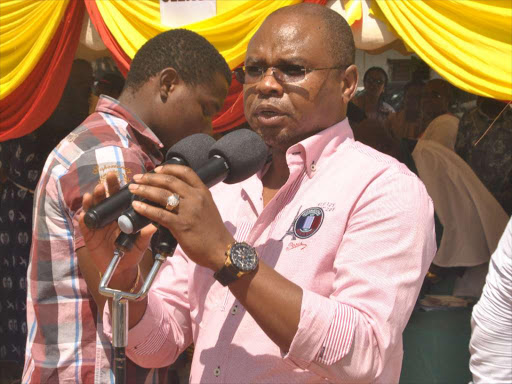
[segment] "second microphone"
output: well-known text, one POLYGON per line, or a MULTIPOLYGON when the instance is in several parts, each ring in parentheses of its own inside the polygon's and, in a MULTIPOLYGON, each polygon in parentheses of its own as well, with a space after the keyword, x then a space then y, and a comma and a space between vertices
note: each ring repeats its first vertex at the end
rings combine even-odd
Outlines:
MULTIPOLYGON (((262 168, 267 159, 268 148, 259 135, 252 131, 247 129, 241 129, 228 134, 215 143, 211 148, 209 152, 209 159, 203 166, 195 171, 205 185, 209 188, 218 183, 223 181, 229 184, 234 184, 242 181, 253 175, 262 168)), ((119 217, 118 222, 121 231, 128 234, 135 233, 150 223, 149 219, 137 213, 133 208, 130 208, 119 217)))

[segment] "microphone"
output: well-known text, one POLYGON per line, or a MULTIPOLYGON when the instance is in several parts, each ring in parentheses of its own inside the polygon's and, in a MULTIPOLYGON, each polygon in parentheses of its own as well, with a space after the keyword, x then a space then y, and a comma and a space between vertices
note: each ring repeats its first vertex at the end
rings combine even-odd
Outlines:
MULTIPOLYGON (((208 151, 216 141, 210 135, 200 133, 191 135, 181 140, 170 148, 166 155, 166 162, 162 164, 172 164, 187 165, 194 169, 198 168, 208 160, 208 151)), ((95 229, 103 227, 118 218, 125 210, 129 208, 134 196, 129 190, 127 184, 115 194, 109 197, 87 211, 84 218, 84 222, 88 228, 95 229)))
MULTIPOLYGON (((196 172, 203 183, 209 188, 222 181, 228 184, 233 184, 238 183, 250 177, 263 167, 267 159, 268 148, 260 136, 254 132, 248 129, 240 129, 228 134, 215 143, 211 148, 209 152, 209 160, 201 167, 196 172)), ((151 222, 148 218, 139 214, 131 207, 119 217, 118 224, 122 232, 129 234, 137 232, 151 222)))

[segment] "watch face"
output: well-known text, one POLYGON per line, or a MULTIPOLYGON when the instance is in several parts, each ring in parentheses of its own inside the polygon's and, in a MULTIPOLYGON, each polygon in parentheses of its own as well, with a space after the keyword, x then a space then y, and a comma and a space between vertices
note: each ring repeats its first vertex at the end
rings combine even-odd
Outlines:
POLYGON ((241 271, 246 272, 253 271, 256 267, 258 263, 257 253, 254 248, 249 245, 245 243, 235 243, 231 248, 230 255, 231 261, 235 267, 241 271))

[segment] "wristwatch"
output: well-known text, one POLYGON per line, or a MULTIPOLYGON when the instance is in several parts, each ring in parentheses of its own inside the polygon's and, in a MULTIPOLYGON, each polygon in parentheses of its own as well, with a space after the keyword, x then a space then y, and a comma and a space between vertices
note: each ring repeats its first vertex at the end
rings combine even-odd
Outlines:
POLYGON ((220 282, 224 287, 243 276, 256 270, 258 266, 258 256, 255 248, 244 242, 234 242, 228 246, 226 253, 225 251, 226 258, 224 266, 221 269, 214 273, 214 278, 220 282))

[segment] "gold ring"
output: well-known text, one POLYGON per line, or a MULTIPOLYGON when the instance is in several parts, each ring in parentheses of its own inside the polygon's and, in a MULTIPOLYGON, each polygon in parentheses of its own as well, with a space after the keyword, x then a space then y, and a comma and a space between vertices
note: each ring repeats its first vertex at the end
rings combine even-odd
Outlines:
POLYGON ((167 199, 167 201, 165 209, 169 211, 173 211, 178 206, 180 202, 180 198, 179 194, 175 193, 172 193, 167 199))

